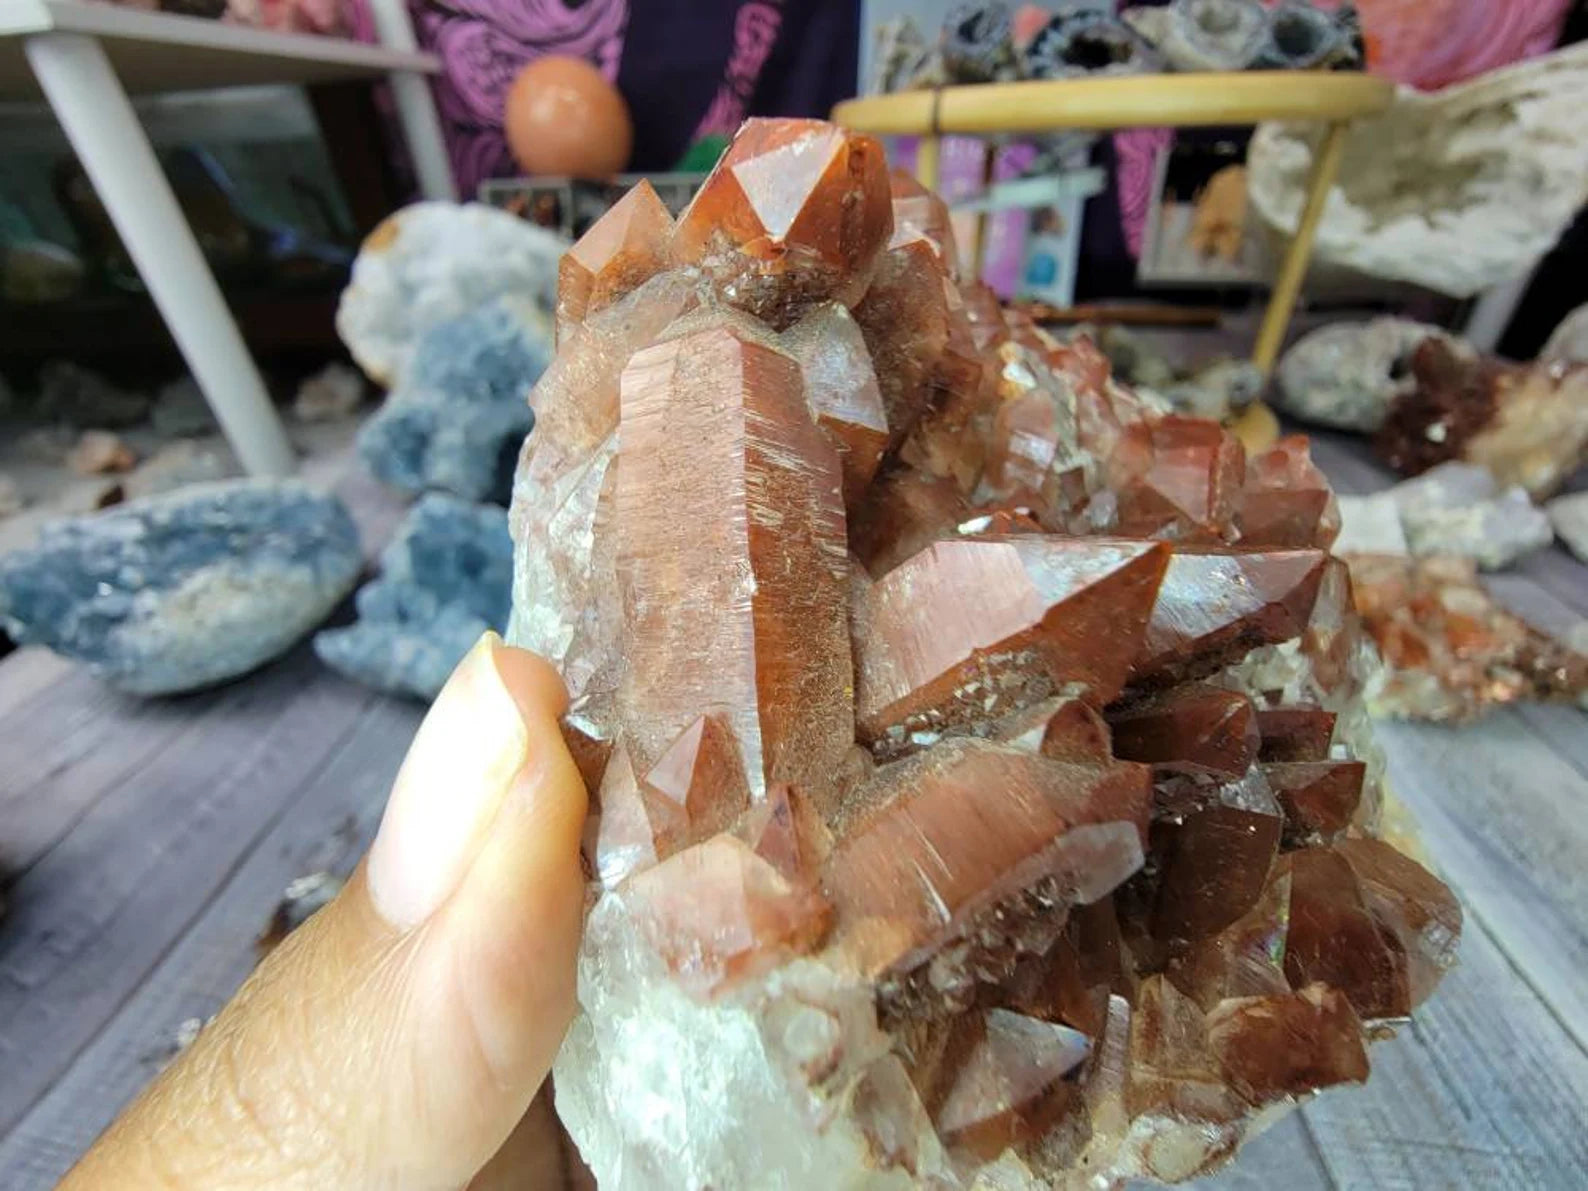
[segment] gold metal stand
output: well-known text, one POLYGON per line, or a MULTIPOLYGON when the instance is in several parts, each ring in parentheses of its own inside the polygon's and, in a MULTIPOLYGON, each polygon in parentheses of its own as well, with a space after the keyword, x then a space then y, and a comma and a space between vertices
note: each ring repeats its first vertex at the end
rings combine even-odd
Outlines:
MULTIPOLYGON (((1254 346, 1252 361, 1268 376, 1279 356, 1305 278, 1326 198, 1338 172, 1350 120, 1384 111, 1393 100, 1394 86, 1383 80, 1360 73, 1247 72, 1232 74, 1173 74, 962 86, 861 98, 838 104, 831 115, 837 123, 869 133, 921 136, 916 176, 933 189, 938 181, 940 136, 1049 132, 1067 129, 1104 131, 1136 126, 1187 127, 1255 124, 1267 120, 1320 121, 1330 127, 1313 165, 1301 219, 1282 260, 1254 346)), ((1232 428, 1252 450, 1272 444, 1278 428, 1272 412, 1260 404, 1251 407, 1232 428)))

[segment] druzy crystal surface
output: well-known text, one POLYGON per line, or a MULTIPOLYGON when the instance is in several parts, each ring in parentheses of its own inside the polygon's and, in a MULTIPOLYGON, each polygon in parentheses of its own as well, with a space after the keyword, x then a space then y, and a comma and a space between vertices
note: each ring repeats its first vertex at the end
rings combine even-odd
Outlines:
POLYGON ((1166 414, 1115 381, 1087 341, 1061 346, 958 275, 946 211, 935 197, 887 169, 875 141, 814 121, 751 121, 675 225, 642 189, 614 208, 570 253, 561 275, 559 353, 535 394, 540 420, 520 462, 513 513, 518 578, 511 638, 554 659, 571 688, 565 735, 593 797, 584 850, 593 899, 579 971, 580 1012, 556 1068, 557 1106, 603 1187, 1084 1187, 1132 1177, 1183 1180, 1229 1159, 1254 1123, 1322 1088, 1368 1077, 1368 1042, 1417 1008, 1455 957, 1459 907, 1439 880, 1376 836, 1383 770, 1361 709, 1371 647, 1358 626, 1344 566, 1327 553, 1339 526, 1333 496, 1296 438, 1252 459, 1216 424, 1166 414))

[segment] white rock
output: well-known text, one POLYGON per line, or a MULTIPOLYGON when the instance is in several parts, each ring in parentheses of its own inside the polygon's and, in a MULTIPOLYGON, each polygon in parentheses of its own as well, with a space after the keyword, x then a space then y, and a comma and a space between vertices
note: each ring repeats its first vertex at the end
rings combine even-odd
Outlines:
POLYGON ((1549 545, 1554 537, 1548 515, 1533 505, 1525 490, 1514 486, 1493 499, 1462 505, 1440 505, 1432 503, 1415 503, 1401 509, 1402 523, 1413 555, 1454 555, 1473 559, 1483 570, 1498 570, 1510 565, 1522 556, 1549 545))
MULTIPOLYGON (((1315 249, 1316 258, 1379 277, 1415 283, 1457 297, 1468 297, 1520 274, 1552 247, 1588 195, 1588 158, 1581 136, 1588 96, 1588 43, 1581 43, 1431 94, 1403 89, 1389 112, 1354 124, 1336 185, 1329 194, 1315 249)), ((1253 136, 1247 161, 1251 209, 1262 223, 1285 238, 1295 233, 1306 194, 1306 182, 1323 126, 1266 123, 1253 136)))
POLYGON ((1416 388, 1409 361, 1417 346, 1430 337, 1450 338, 1441 328, 1407 319, 1382 318, 1369 321, 1331 324, 1306 335, 1287 351, 1278 368, 1274 403, 1297 418, 1321 425, 1350 430, 1373 431, 1381 424, 1392 401, 1416 388))
POLYGON ((1556 498, 1546 506, 1547 514, 1555 532, 1578 558, 1588 564, 1588 491, 1556 498))
POLYGON ((1401 522, 1399 510, 1392 495, 1387 492, 1368 496, 1337 496, 1341 519, 1341 532, 1333 547, 1335 554, 1370 553, 1405 555, 1410 552, 1401 522))
POLYGON ((25 506, 26 501, 13 477, 0 472, 0 517, 5 517, 18 512, 25 506))
POLYGON ((428 329, 466 314, 502 294, 534 301, 550 318, 554 308, 558 262, 567 245, 560 237, 502 211, 478 204, 423 202, 405 208, 384 221, 365 240, 338 309, 336 328, 357 362, 375 382, 391 387, 401 374, 417 342, 428 329))

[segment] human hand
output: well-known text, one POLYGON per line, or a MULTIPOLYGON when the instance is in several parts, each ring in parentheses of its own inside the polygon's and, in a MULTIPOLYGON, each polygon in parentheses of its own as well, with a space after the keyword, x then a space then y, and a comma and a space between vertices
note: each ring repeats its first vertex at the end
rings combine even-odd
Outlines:
POLYGON ((421 724, 393 787, 376 840, 342 893, 269 955, 210 1026, 112 1125, 61 1184, 64 1191, 237 1188, 439 1189, 469 1186, 517 1127, 546 1075, 573 1011, 583 892, 579 850, 587 793, 557 727, 567 694, 549 663, 487 634, 460 664, 421 724))

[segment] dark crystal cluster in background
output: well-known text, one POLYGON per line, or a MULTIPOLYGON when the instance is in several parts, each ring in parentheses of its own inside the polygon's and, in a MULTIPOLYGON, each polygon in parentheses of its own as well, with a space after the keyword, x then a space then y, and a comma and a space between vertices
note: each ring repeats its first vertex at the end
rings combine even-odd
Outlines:
POLYGON ((555 660, 571 689, 565 733, 593 796, 586 851, 594 899, 580 968, 580 1016, 558 1061, 557 1106, 603 1186, 808 1186, 816 1172, 843 1185, 1051 1187, 1135 1177, 1189 1178, 1230 1157, 1254 1121, 1321 1088, 1368 1077, 1367 1044, 1413 1012, 1454 959, 1462 915, 1450 891, 1381 832, 1382 766, 1361 706, 1373 655, 1352 609, 1334 496, 1298 437, 1251 458, 1219 424, 1170 414, 1114 381, 1106 358, 1084 339, 1063 346, 958 271, 943 203, 886 165, 877 142, 817 121, 750 121, 676 223, 643 183, 591 229, 562 262, 558 353, 534 394, 539 423, 519 463, 512 516, 517 568, 511 639, 555 660))
POLYGON ((1015 15, 1002 3, 961 5, 950 11, 934 41, 926 38, 908 16, 885 24, 878 30, 876 91, 893 91, 944 85, 1175 71, 1361 69, 1365 61, 1360 23, 1351 3, 1326 12, 1303 0, 1292 0, 1270 7, 1257 0, 1176 0, 1164 7, 1129 7, 1118 15, 1093 8, 1061 7, 1050 16, 1031 19, 1029 6, 1015 15))

